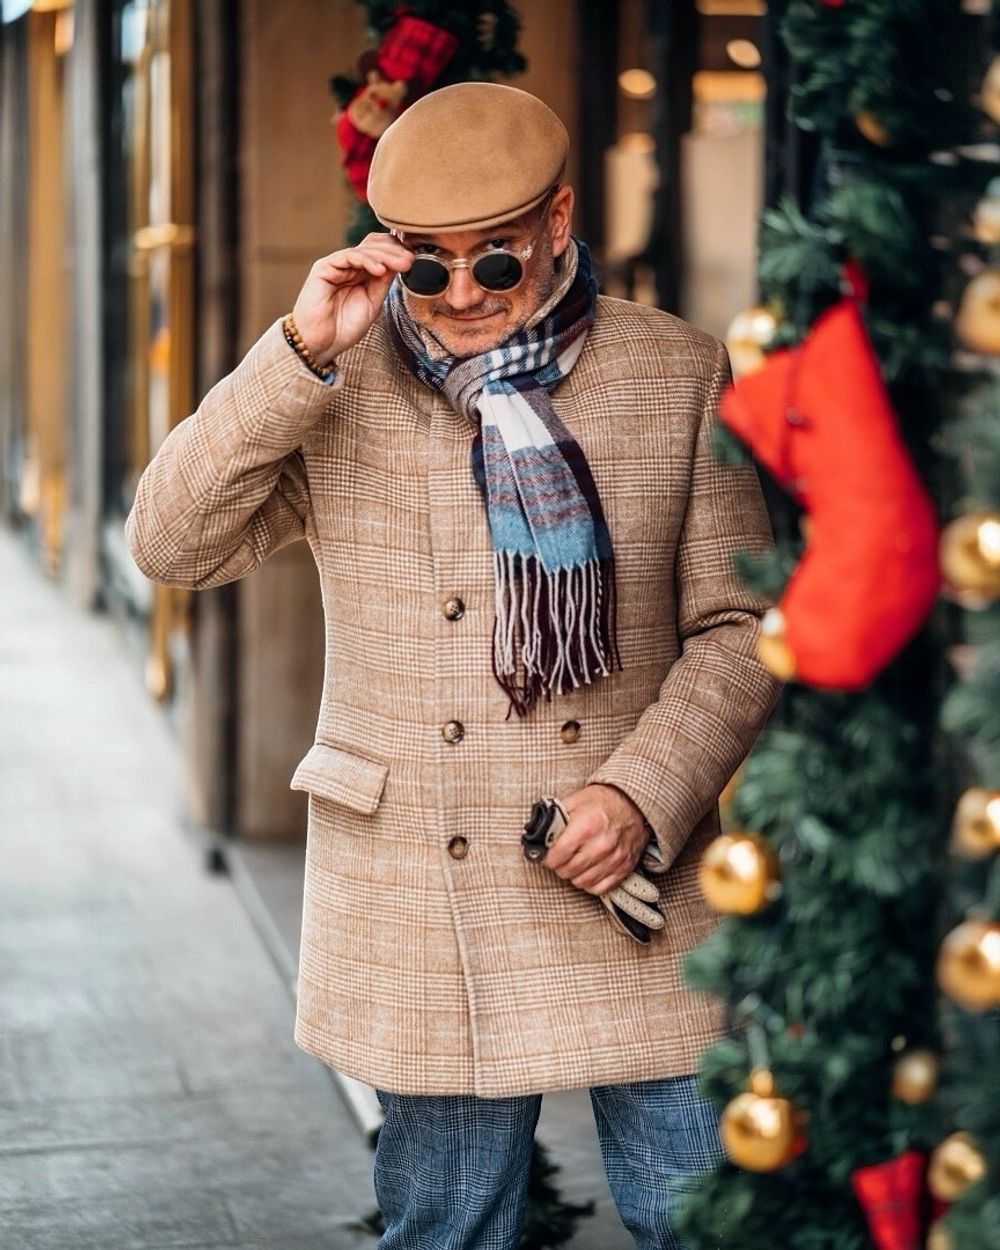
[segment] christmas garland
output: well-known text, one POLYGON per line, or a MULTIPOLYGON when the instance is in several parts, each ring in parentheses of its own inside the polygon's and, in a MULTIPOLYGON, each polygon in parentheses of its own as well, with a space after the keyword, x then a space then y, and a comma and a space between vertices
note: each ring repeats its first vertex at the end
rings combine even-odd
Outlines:
POLYGON ((975 435, 994 474, 938 541, 938 522, 956 511, 954 473, 941 455, 946 420, 1000 350, 1000 301, 968 217, 990 232, 999 215, 981 197, 998 155, 991 74, 980 92, 984 24, 946 0, 791 0, 780 26, 795 76, 788 107, 795 124, 820 136, 820 157, 809 204, 783 199, 762 217, 759 270, 761 302, 735 320, 728 343, 737 381, 721 402, 720 455, 754 454, 790 496, 774 554, 739 561, 746 581, 778 601, 761 634, 760 660, 789 681, 779 713, 735 781, 726 808, 727 831, 707 852, 701 870, 702 889, 725 918, 686 962, 687 981, 726 1000, 732 1032, 703 1057, 702 1086, 720 1105, 727 1162, 685 1199, 679 1222, 692 1249, 920 1250, 929 1234, 936 1250, 988 1250, 987 1212, 1000 1191, 1000 1098, 996 1009, 1000 1003, 1000 871, 989 805, 1000 793, 1000 613, 1000 430, 995 377, 953 440, 975 435), (977 741, 977 769, 953 819, 994 849, 976 859, 979 884, 961 907, 966 918, 942 946, 937 925, 947 877, 947 839, 962 769, 938 731, 941 721, 977 741), (968 660, 967 643, 956 644, 956 598, 973 594, 977 628, 992 638, 976 650, 974 676, 955 685, 954 660, 968 660), (939 980, 960 1007, 969 1053, 951 1049, 961 1030, 939 1011, 939 980), (942 1052, 956 1062, 938 1091, 942 1052), (942 1221, 944 1202, 965 1195, 942 1221))

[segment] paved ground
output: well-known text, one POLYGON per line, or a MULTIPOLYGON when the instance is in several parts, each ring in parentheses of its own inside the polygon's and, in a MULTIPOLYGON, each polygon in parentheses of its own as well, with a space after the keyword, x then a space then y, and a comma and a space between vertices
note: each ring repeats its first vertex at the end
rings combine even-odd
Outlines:
MULTIPOLYGON (((201 839, 184 828, 182 783, 168 724, 141 687, 138 663, 111 622, 74 611, 10 534, 0 528, 0 998, 0 1242, 5 1250, 222 1250, 373 1250, 374 1239, 351 1225, 374 1206, 369 1152, 326 1069, 294 1046, 289 990, 229 879, 204 872, 201 839)), ((597 1158, 584 1094, 546 1097, 541 1132, 564 1170, 559 1184, 569 1199, 597 1199, 597 1216, 585 1224, 570 1250, 623 1250, 631 1242, 617 1221, 597 1158)))
POLYGON ((0 1242, 5 1250, 151 1250, 161 1247, 260 1247, 272 1250, 372 1247, 372 1239, 345 1226, 373 1205, 369 1155, 325 1069, 296 1048, 291 1037, 289 996, 228 880, 204 872, 196 840, 184 832, 180 816, 181 787, 168 726, 141 688, 137 661, 124 657, 121 638, 110 623, 74 612, 8 534, 0 532, 0 849, 0 1242))

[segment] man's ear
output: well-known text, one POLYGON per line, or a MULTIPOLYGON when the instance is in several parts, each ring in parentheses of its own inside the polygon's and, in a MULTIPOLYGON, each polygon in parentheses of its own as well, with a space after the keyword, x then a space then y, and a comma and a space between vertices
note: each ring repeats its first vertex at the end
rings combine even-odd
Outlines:
POLYGON ((557 191, 552 200, 549 211, 549 224, 553 258, 560 256, 568 247, 572 229, 572 216, 574 204, 574 193, 570 184, 565 184, 557 191))

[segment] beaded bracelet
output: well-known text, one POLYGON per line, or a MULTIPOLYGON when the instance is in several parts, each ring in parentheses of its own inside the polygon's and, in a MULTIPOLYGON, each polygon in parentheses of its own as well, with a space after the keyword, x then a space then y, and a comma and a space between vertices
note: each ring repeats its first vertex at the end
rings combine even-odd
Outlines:
POLYGON ((336 365, 332 362, 325 365, 319 364, 304 343, 293 319, 292 313, 288 313, 283 320, 283 330, 286 340, 293 349, 311 371, 326 382, 336 371, 336 365))

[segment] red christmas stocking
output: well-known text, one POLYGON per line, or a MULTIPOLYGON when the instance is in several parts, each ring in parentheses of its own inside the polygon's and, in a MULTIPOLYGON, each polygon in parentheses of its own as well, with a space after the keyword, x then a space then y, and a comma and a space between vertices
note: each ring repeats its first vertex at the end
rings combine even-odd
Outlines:
POLYGON ((851 1176, 852 1187, 865 1214, 873 1241, 878 1250, 919 1250, 923 1243, 922 1208, 926 1157, 919 1152, 911 1151, 895 1159, 857 1170, 851 1176))
POLYGON ((344 167, 355 193, 362 202, 366 201, 367 178, 374 149, 379 137, 404 108, 429 89, 453 57, 458 47, 457 37, 431 23, 405 14, 387 31, 374 55, 374 63, 366 70, 367 82, 357 91, 347 107, 337 116, 335 124, 344 167))
POLYGON ((723 422, 751 447, 763 463, 808 513, 807 547, 761 640, 761 658, 783 676, 823 689, 856 690, 865 687, 915 633, 931 608, 940 584, 934 509, 913 467, 899 433, 874 353, 868 339, 854 298, 846 298, 819 316, 802 345, 773 352, 762 366, 726 390, 719 407, 723 422))

